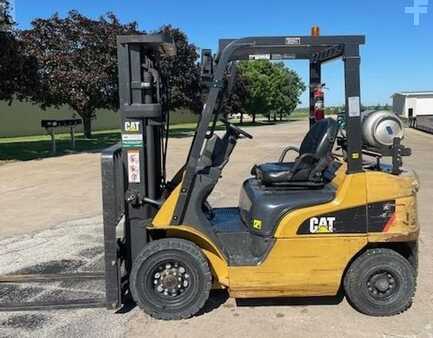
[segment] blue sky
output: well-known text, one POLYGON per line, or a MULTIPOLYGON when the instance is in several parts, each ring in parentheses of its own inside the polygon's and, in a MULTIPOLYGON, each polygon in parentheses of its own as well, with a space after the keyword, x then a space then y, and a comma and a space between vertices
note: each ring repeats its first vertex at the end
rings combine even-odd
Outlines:
MULTIPOLYGON (((366 105, 391 102, 389 97, 395 92, 402 90, 433 90, 433 0, 365 0, 361 1, 343 0, 278 1, 274 0, 261 1, 225 0, 210 1, 140 0, 43 0, 37 1, 15 0, 15 14, 16 20, 21 28, 27 28, 33 18, 49 16, 55 12, 65 15, 70 9, 76 9, 87 16, 96 17, 108 11, 114 12, 124 22, 137 20, 142 30, 151 31, 166 23, 179 27, 187 33, 191 41, 199 47, 216 49, 218 38, 239 37, 251 35, 308 35, 312 24, 320 25, 322 34, 366 34, 367 44, 362 47, 362 102, 366 105), (414 1, 427 1, 427 14, 421 14, 419 26, 414 25, 413 16, 405 13, 405 7, 413 6, 414 1)), ((323 79, 328 88, 326 99, 328 105, 343 104, 343 63, 338 61, 323 66, 323 79)), ((289 63, 304 79, 308 80, 308 66, 306 62, 295 61, 289 63)), ((302 99, 305 106, 307 101, 305 94, 302 99)))

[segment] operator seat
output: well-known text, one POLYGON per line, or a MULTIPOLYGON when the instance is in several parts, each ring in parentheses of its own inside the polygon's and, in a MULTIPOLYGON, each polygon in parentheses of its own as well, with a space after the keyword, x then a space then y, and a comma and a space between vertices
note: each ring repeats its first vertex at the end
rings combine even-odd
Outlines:
POLYGON ((337 122, 331 118, 326 118, 316 123, 309 131, 304 138, 299 149, 293 147, 289 147, 284 150, 278 162, 267 163, 254 166, 251 172, 262 185, 269 186, 319 186, 324 184, 323 173, 333 161, 332 154, 332 150, 337 136, 338 128, 337 122), (284 157, 289 150, 293 150, 298 151, 299 155, 294 162, 283 162, 284 157))

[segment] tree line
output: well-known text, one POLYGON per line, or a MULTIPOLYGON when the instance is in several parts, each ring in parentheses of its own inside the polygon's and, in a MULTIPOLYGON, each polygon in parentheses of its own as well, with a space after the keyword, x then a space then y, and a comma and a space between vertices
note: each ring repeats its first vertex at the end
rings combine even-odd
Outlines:
MULTIPOLYGON (((57 13, 47 18, 37 18, 32 21, 29 29, 18 30, 9 14, 9 0, 0 0, 0 100, 25 100, 38 105, 43 109, 67 105, 82 118, 86 137, 91 138, 91 124, 98 109, 118 110, 118 87, 116 39, 117 35, 148 33, 139 29, 136 22, 123 23, 112 13, 108 13, 96 19, 89 18, 76 11, 70 11, 66 17, 60 17, 57 13)), ((238 69, 232 92, 223 99, 226 114, 242 113, 251 113, 254 119, 259 114, 266 116, 284 116, 294 110, 305 87, 298 75, 282 65, 261 60, 252 63, 242 62, 237 65, 238 69)), ((151 33, 163 32, 171 36, 177 47, 177 57, 163 57, 161 62, 162 76, 168 80, 170 91, 170 109, 187 108, 199 114, 203 104, 200 92, 200 68, 197 62, 199 56, 197 47, 188 41, 186 34, 177 28, 167 25, 151 33)))
POLYGON ((253 61, 242 61, 237 64, 237 70, 235 74, 234 84, 232 92, 228 96, 225 103, 226 113, 230 115, 235 114, 240 114, 241 124, 244 114, 251 114, 253 124, 258 114, 267 117, 269 121, 272 119, 276 121, 277 117, 281 120, 295 110, 300 101, 299 99, 306 88, 305 84, 296 72, 287 68, 282 62, 277 63, 273 63, 267 60, 257 60, 253 61))

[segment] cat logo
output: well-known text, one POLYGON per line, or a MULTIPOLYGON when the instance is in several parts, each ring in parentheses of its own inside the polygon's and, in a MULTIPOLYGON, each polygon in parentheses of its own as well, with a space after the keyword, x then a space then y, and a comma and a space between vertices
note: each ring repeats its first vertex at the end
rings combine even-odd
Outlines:
POLYGON ((317 218, 319 217, 314 217, 310 219, 310 233, 330 233, 334 232, 334 225, 336 218, 334 217, 323 217, 317 218))
POLYGON ((130 132, 139 132, 140 122, 136 121, 126 121, 125 124, 125 131, 130 132))

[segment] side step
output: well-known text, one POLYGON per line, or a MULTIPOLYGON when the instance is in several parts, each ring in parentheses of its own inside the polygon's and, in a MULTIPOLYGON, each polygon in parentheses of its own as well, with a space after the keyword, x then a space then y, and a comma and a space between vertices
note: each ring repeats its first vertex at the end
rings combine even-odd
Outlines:
MULTIPOLYGON (((88 308, 109 307, 106 298, 89 298, 87 299, 74 299, 48 302, 46 301, 41 301, 17 303, 4 303, 0 304, 0 312, 17 311, 32 311, 66 309, 88 308)), ((85 273, 41 274, 7 275, 0 276, 0 284, 19 284, 36 283, 51 282, 73 280, 105 280, 105 274, 100 272, 87 272, 85 273)))

